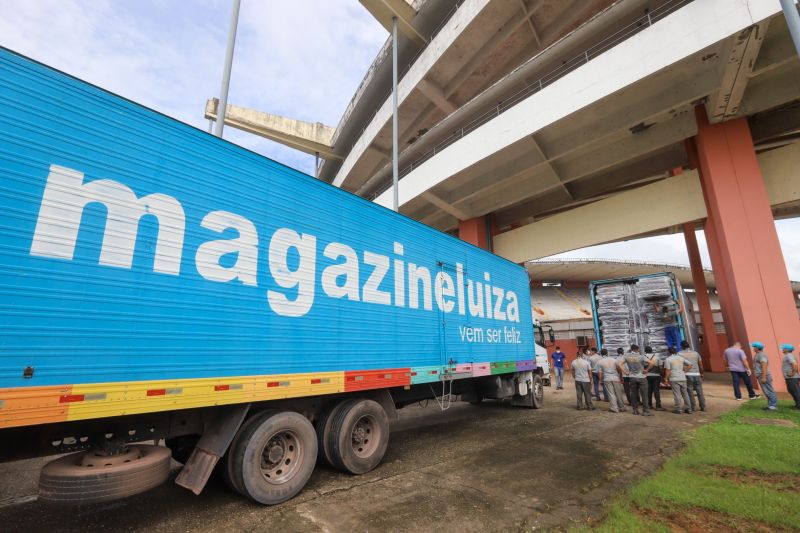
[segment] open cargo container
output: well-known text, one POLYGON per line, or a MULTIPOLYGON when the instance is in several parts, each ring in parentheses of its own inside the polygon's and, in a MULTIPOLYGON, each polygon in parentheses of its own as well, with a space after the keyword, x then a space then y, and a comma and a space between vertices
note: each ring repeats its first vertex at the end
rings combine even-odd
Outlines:
POLYGON ((692 303, 673 274, 667 272, 631 277, 593 281, 588 285, 598 349, 605 348, 612 354, 619 348, 628 350, 631 344, 636 344, 643 348, 650 345, 654 352, 664 356, 668 353, 668 328, 674 328, 677 347, 680 351, 680 341, 686 340, 695 351, 699 344, 692 303))

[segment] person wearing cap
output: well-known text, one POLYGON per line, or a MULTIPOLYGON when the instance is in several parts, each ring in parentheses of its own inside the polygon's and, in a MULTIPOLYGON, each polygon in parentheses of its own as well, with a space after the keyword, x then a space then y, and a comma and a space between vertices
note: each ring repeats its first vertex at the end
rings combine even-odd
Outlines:
POLYGON ((767 410, 777 410, 777 397, 772 382, 772 377, 769 370, 769 360, 767 356, 764 352, 764 347, 763 343, 757 341, 750 344, 754 351, 753 363, 754 369, 754 374, 762 390, 768 401, 767 410))
MULTIPOLYGON (((597 347, 591 347, 591 355, 587 358, 591 365, 593 385, 595 400, 600 402, 600 396, 599 391, 601 382, 599 378, 598 370, 597 366, 602 357, 598 352, 597 347)), ((608 393, 603 385, 603 391, 604 401, 608 402, 608 393)))
POLYGON ((579 352, 578 357, 570 364, 570 371, 573 378, 576 392, 577 402, 577 410, 581 410, 585 407, 586 410, 595 410, 591 400, 591 364, 585 356, 585 353, 579 352))
POLYGON ((700 354, 690 348, 689 341, 681 341, 681 351, 677 353, 692 365, 691 369, 685 372, 688 395, 690 400, 690 410, 696 411, 695 398, 695 393, 697 396, 698 404, 700 411, 706 411, 706 403, 704 395, 702 380, 703 378, 702 359, 700 354))
POLYGON ((761 397, 754 390, 750 378, 751 373, 746 355, 742 349, 740 342, 735 342, 732 346, 726 349, 722 355, 726 363, 726 369, 731 373, 734 392, 735 397, 738 402, 742 399, 740 387, 740 381, 743 381, 748 391, 749 399, 755 399, 761 397))
POLYGON ((647 360, 649 366, 646 375, 648 386, 648 396, 647 401, 648 409, 652 410, 654 409, 659 411, 663 410, 661 403, 660 386, 662 378, 662 361, 659 354, 654 354, 652 347, 646 346, 644 350, 645 352, 644 356, 647 360), (655 397, 655 406, 653 401, 655 397))
POLYGON ((685 371, 692 368, 691 364, 678 354, 675 348, 671 347, 669 350, 670 355, 664 360, 665 375, 665 379, 669 380, 674 399, 674 404, 673 413, 678 414, 684 413, 692 414, 686 382, 685 371))
POLYGON ((800 373, 798 369, 798 363, 794 353, 794 346, 790 344, 782 344, 780 347, 783 354, 782 363, 782 371, 786 384, 787 390, 795 401, 795 409, 800 409, 800 373))
POLYGON ((623 399, 624 390, 620 381, 620 377, 623 372, 621 361, 614 357, 609 355, 608 350, 604 349, 601 352, 603 357, 598 364, 599 376, 608 392, 609 400, 609 411, 617 413, 626 411, 625 405, 623 399))
POLYGON ((646 374, 650 369, 650 363, 646 357, 641 354, 638 345, 632 344, 629 353, 623 357, 625 373, 629 380, 630 394, 629 398, 631 403, 632 411, 634 415, 639 415, 639 404, 642 403, 642 416, 653 416, 649 409, 647 402, 648 398, 648 383, 646 378, 646 374))

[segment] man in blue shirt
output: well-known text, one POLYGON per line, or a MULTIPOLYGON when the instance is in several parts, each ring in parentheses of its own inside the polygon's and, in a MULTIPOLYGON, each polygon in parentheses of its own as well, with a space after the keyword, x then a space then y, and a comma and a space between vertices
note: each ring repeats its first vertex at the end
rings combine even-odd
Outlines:
POLYGON ((563 389, 563 385, 564 363, 566 358, 565 354, 561 351, 559 346, 556 346, 555 352, 552 355, 553 366, 554 368, 556 380, 556 389, 563 389))

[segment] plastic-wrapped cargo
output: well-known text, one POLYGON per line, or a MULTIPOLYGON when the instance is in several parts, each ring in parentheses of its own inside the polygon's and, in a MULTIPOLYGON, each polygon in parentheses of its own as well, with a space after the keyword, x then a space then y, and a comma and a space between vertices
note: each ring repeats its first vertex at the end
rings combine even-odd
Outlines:
POLYGON ((631 344, 653 347, 654 352, 666 355, 668 351, 668 329, 676 330, 680 340, 688 340, 693 349, 697 349, 698 343, 691 302, 685 295, 679 283, 670 272, 635 277, 593 281, 589 286, 598 347, 606 348, 613 353, 619 348, 628 350, 631 344))

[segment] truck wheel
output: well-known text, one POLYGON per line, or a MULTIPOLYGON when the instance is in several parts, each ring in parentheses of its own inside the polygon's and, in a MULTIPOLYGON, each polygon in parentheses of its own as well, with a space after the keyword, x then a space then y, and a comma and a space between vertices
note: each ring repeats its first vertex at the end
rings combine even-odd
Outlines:
POLYGON ((535 409, 539 409, 543 406, 544 398, 544 388, 541 377, 534 374, 532 382, 532 390, 531 392, 533 399, 532 407, 535 409))
POLYGON ((318 447, 318 452, 319 458, 324 460, 330 466, 335 466, 331 457, 329 444, 330 436, 330 429, 335 415, 339 412, 346 401, 338 401, 330 404, 321 411, 316 427, 318 447))
POLYGON ((387 448, 389 436, 389 427, 388 418, 383 408, 377 402, 367 399, 354 399, 344 402, 333 418, 329 438, 329 448, 332 461, 338 469, 353 474, 362 474, 373 470, 381 461, 387 448))
POLYGON ((91 451, 72 454, 57 459, 46 464, 42 469, 39 482, 40 498, 52 502, 83 504, 104 502, 138 494, 162 484, 169 477, 171 453, 167 447, 148 445, 132 445, 126 447, 125 452, 114 455, 101 455, 91 451))
POLYGON ((317 442, 314 428, 308 419, 298 413, 289 411, 277 412, 273 411, 257 416, 240 430, 229 453, 228 462, 233 485, 245 495, 257 502, 267 505, 274 505, 290 499, 302 490, 313 472, 317 455, 317 442))
POLYGON ((277 412, 276 410, 268 410, 257 413, 245 420, 229 446, 227 451, 220 460, 218 468, 221 476, 225 484, 234 491, 246 497, 248 496, 241 485, 241 478, 236 476, 238 470, 235 466, 231 458, 235 450, 239 445, 240 437, 248 428, 254 424, 260 424, 265 418, 277 412))

